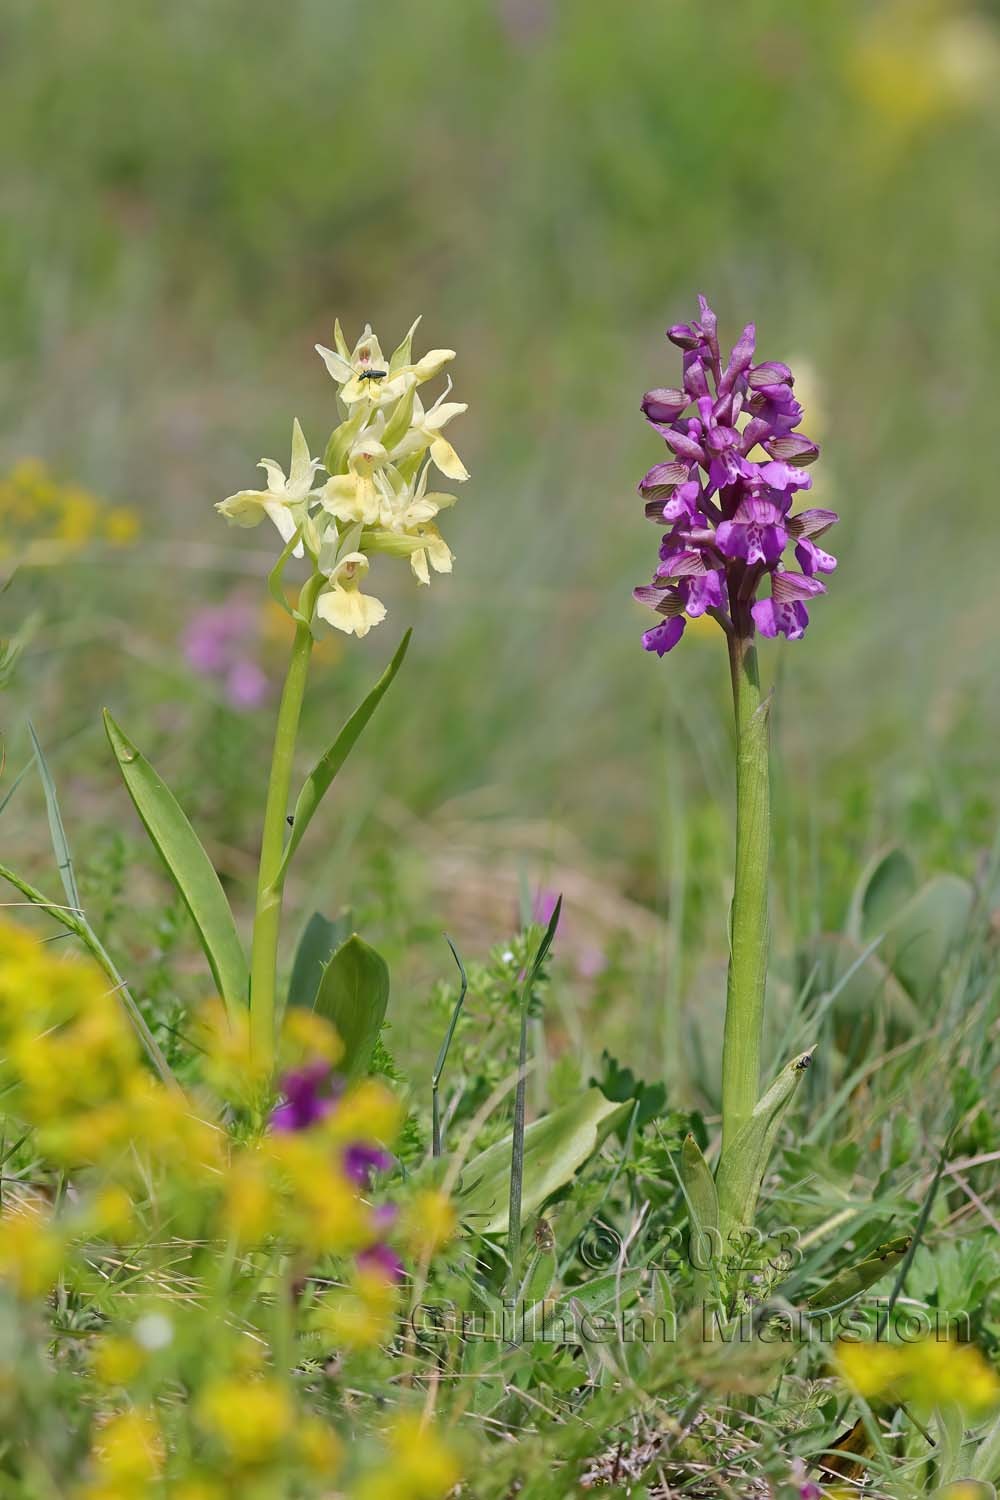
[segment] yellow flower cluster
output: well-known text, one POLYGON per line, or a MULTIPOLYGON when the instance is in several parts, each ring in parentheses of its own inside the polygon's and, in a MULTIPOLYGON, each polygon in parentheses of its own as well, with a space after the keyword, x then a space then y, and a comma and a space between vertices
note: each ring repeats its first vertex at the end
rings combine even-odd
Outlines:
POLYGON ((139 533, 138 515, 131 508, 111 505, 80 486, 56 480, 45 464, 35 459, 25 459, 17 463, 6 476, 0 479, 0 557, 22 557, 30 543, 43 543, 55 547, 57 555, 73 553, 89 543, 97 541, 117 547, 131 545, 139 533))
POLYGON ((910 1344, 840 1342, 836 1351, 837 1368, 845 1382, 864 1398, 909 1404, 925 1410, 952 1405, 958 1406, 971 1418, 981 1417, 1000 1405, 1000 1379, 975 1346, 925 1338, 910 1344))
POLYGON ((0 1086, 5 1087, 7 1108, 35 1130, 40 1148, 48 1159, 64 1165, 100 1164, 107 1173, 131 1178, 139 1168, 177 1166, 187 1172, 216 1172, 222 1158, 223 1136, 215 1126, 195 1115, 181 1091, 169 1089, 149 1075, 142 1062, 135 1034, 118 996, 94 964, 58 954, 6 919, 0 919, 0 1086))
MULTIPOLYGON (((0 1083, 6 1112, 30 1127, 41 1158, 72 1173, 72 1188, 54 1208, 45 1196, 20 1187, 6 1192, 0 1213, 0 1278, 9 1294, 36 1306, 64 1279, 77 1296, 93 1283, 95 1236, 130 1246, 125 1258, 112 1251, 108 1264, 128 1263, 128 1279, 112 1305, 110 1324, 89 1344, 89 1406, 96 1414, 86 1466, 66 1487, 73 1500, 143 1500, 155 1493, 193 1500, 285 1493, 326 1494, 334 1482, 349 1500, 443 1500, 460 1478, 456 1458, 434 1430, 402 1415, 386 1435, 383 1453, 350 1455, 330 1418, 308 1409, 290 1374, 302 1351, 368 1356, 392 1339, 401 1301, 385 1239, 386 1222, 347 1167, 347 1147, 393 1145, 402 1121, 401 1103, 380 1080, 366 1078, 348 1087, 304 1129, 267 1128, 269 1086, 251 1052, 248 1028, 215 1003, 208 1005, 193 1032, 202 1064, 203 1096, 166 1085, 150 1075, 119 999, 94 964, 43 944, 33 935, 0 917, 0 1083), (304 1279, 322 1256, 351 1258, 372 1246, 380 1249, 340 1273, 346 1284, 318 1294, 314 1285, 288 1303, 287 1343, 270 1344, 246 1298, 251 1286, 270 1326, 275 1297, 289 1298, 288 1276, 304 1279), (150 1238, 147 1261, 140 1225, 147 1220, 169 1228, 175 1239, 150 1238), (228 1297, 229 1276, 241 1287, 236 1301, 228 1297), (173 1278, 184 1295, 170 1298, 173 1278), (204 1342, 206 1358, 190 1364, 204 1342)), ((435 1252, 455 1230, 454 1208, 438 1189, 416 1190, 396 1219, 399 1244, 418 1262, 435 1252)), ((336 1064, 342 1045, 330 1025, 310 1012, 291 1011, 283 1027, 277 1053, 281 1070, 336 1064)))

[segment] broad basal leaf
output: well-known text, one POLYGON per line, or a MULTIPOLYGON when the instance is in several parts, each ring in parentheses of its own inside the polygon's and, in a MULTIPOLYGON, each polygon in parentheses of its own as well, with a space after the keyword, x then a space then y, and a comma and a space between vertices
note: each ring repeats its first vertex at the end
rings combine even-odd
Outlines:
POLYGON ((162 858, 194 922, 221 997, 234 1014, 247 1006, 249 981, 247 962, 226 896, 212 864, 177 801, 149 763, 105 710, 104 721, 108 737, 130 796, 150 838, 162 858))

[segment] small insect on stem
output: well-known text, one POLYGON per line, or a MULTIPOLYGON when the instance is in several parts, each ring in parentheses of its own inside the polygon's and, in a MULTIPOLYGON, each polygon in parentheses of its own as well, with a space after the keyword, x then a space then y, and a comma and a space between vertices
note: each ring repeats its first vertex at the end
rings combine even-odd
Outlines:
POLYGON ((388 371, 384 370, 365 370, 360 373, 358 378, 363 381, 380 381, 388 377, 388 371))

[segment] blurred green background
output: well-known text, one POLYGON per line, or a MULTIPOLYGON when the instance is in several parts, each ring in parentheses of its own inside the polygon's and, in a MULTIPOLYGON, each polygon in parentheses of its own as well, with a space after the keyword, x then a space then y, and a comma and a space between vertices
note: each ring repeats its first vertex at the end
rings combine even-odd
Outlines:
MULTIPOLYGON (((639 649, 646 618, 629 594, 653 569, 656 533, 643 518, 634 483, 663 450, 637 411, 643 390, 675 380, 679 357, 662 332, 708 293, 729 342, 755 318, 759 353, 797 368, 811 434, 824 444, 811 498, 843 513, 831 543, 841 562, 804 643, 765 650, 778 684, 778 927, 790 936, 840 918, 849 880, 874 847, 899 839, 929 867, 973 870, 995 827, 1000 689, 997 349, 1000 344, 1000 5, 917 0, 762 0, 752 7, 595 0, 286 0, 6 1, 0 20, 0 469, 28 456, 141 517, 137 545, 113 554, 90 548, 60 568, 22 568, 0 602, 3 634, 36 611, 38 624, 4 708, 9 774, 27 758, 23 718, 29 707, 62 784, 79 857, 98 891, 116 866, 120 901, 148 906, 133 866, 158 881, 139 845, 101 735, 97 707, 108 701, 194 811, 240 904, 247 900, 271 734, 268 714, 235 715, 185 665, 179 642, 194 610, 266 574, 272 537, 226 530, 211 505, 253 479, 261 452, 285 461, 293 414, 320 452, 334 417, 332 387, 312 349, 339 316, 352 340, 369 319, 390 349, 419 311, 421 347, 454 346, 456 394, 470 410, 450 431, 473 474, 445 525, 457 571, 419 596, 401 575, 379 590, 391 613, 380 631, 319 663, 302 762, 323 743, 412 620, 416 648, 311 852, 297 903, 358 904, 416 997, 442 966, 441 925, 481 948, 514 922, 520 885, 565 887, 580 969, 626 940, 634 984, 596 996, 635 1050, 672 1045, 660 1008, 663 953, 675 993, 723 951, 730 786, 725 654, 721 638, 694 636, 662 663, 639 649)), ((5 852, 41 876, 51 863, 30 788, 5 813, 5 852)), ((136 927, 137 962, 156 943, 136 927)))

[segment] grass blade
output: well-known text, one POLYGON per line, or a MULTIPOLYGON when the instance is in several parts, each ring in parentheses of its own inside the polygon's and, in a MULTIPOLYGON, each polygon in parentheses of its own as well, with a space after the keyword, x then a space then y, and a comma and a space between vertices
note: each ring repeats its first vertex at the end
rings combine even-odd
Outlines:
POLYGON ((104 721, 108 737, 130 796, 152 842, 164 862, 194 922, 220 994, 231 1013, 243 1012, 248 1002, 249 975, 246 957, 238 936, 229 904, 216 872, 179 804, 151 766, 105 710, 104 721))
POLYGON ((442 1145, 440 1115, 439 1087, 447 1057, 468 990, 468 980, 462 961, 452 940, 445 933, 445 939, 448 944, 460 973, 460 993, 452 1013, 447 1030, 439 1051, 432 1076, 432 1153, 435 1158, 442 1156, 442 1145))
POLYGON ((561 914, 562 898, 560 894, 530 970, 525 979, 521 994, 518 1072, 511 1143, 511 1157, 508 1223, 508 1251, 511 1270, 511 1286, 516 1289, 519 1281, 523 1179, 525 1139, 527 1042, 528 1012, 533 984, 552 945, 561 914))
POLYGON ((44 790, 51 840, 67 901, 74 910, 81 912, 82 907, 70 850, 60 810, 55 784, 33 725, 28 721, 28 729, 44 790))

